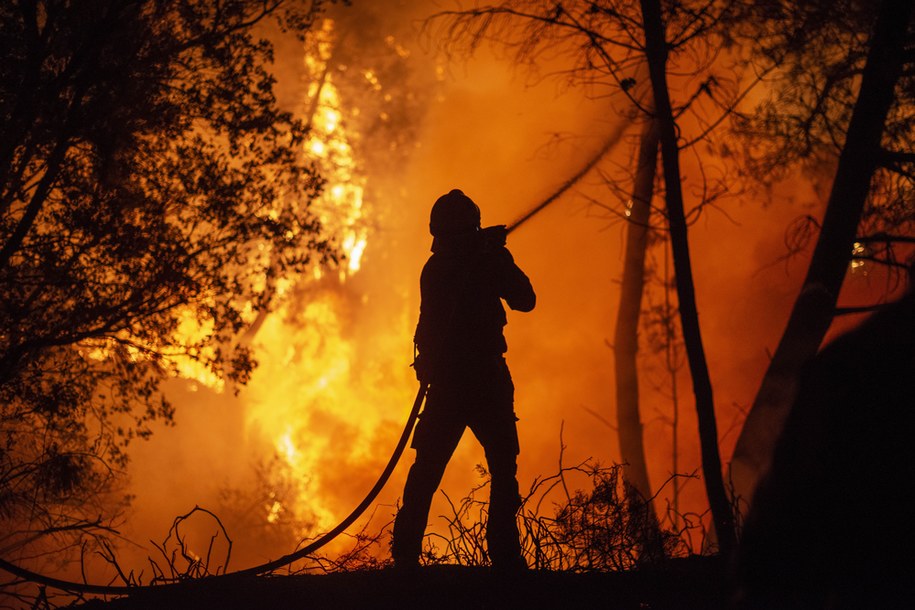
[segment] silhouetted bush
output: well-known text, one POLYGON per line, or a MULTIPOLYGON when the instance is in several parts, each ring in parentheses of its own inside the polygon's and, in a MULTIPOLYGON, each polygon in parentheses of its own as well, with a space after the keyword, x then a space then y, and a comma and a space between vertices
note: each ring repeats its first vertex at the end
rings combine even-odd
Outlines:
MULTIPOLYGON (((660 531, 648 525, 650 499, 634 502, 627 495, 620 465, 604 466, 589 460, 572 467, 560 467, 559 473, 535 479, 522 503, 518 518, 524 556, 529 567, 534 569, 573 571, 616 571, 630 569, 644 562, 694 553, 693 538, 704 543, 705 535, 701 515, 669 515, 660 531), (586 484, 584 489, 570 489, 570 479, 586 484), (659 539, 645 543, 653 535, 659 539), (631 510, 641 505, 645 510, 631 510), (648 548, 656 550, 649 557, 648 548)), ((489 484, 489 473, 481 466, 477 467, 483 481, 458 503, 449 500, 451 513, 442 517, 446 523, 446 531, 427 534, 422 560, 427 565, 443 563, 472 566, 489 565, 485 547, 485 534, 488 517, 488 502, 480 498, 489 484)))

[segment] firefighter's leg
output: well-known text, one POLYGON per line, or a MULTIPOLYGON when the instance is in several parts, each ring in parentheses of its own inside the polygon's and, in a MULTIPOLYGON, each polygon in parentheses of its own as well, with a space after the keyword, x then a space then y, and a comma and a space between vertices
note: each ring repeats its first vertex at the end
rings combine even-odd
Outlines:
MULTIPOLYGON (((486 457, 491 477, 489 521, 487 531, 487 542, 490 558, 494 567, 521 567, 522 563, 517 518, 517 513, 520 506, 520 497, 517 479, 516 451, 510 446, 502 446, 486 449, 486 457)), ((514 430, 514 420, 510 424, 514 430)))
POLYGON ((520 503, 519 487, 516 476, 519 449, 517 431, 514 414, 509 405, 504 405, 494 413, 471 423, 471 428, 484 448, 491 479, 489 521, 486 535, 489 555, 494 567, 514 568, 523 566, 516 518, 520 503))
POLYGON ((422 542, 432 499, 440 483, 447 464, 463 433, 464 425, 447 417, 439 416, 428 410, 421 418, 414 435, 412 446, 416 449, 416 459, 409 471, 403 494, 402 505, 395 518, 391 550, 396 566, 415 566, 421 552, 422 542))

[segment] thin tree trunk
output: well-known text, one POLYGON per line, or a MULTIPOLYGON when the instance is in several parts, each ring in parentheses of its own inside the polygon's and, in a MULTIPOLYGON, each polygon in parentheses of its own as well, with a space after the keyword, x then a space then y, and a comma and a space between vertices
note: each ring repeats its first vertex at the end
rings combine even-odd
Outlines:
POLYGON ((848 267, 858 226, 881 151, 881 140, 887 115, 894 100, 896 84, 902 69, 907 29, 912 17, 913 0, 885 0, 880 7, 872 36, 860 88, 838 163, 835 177, 818 238, 804 283, 792 309, 786 328, 776 349, 737 441, 731 462, 731 475, 738 497, 749 505, 758 480, 768 469, 773 449, 796 393, 798 376, 802 366, 815 355, 834 317, 836 304, 848 267))
POLYGON ((646 43, 646 52, 660 134, 660 143, 666 195, 666 201, 681 323, 696 403, 703 470, 706 491, 721 555, 732 555, 736 545, 734 518, 723 481, 711 382, 703 347, 696 305, 681 184, 677 132, 666 80, 667 47, 659 0, 641 0, 646 43))
MULTIPOLYGON (((672 471, 672 524, 676 531, 681 515, 679 501, 681 484, 679 474, 679 422, 680 416, 679 393, 679 386, 677 378, 677 371, 681 368, 679 352, 674 327, 668 327, 665 340, 665 362, 667 370, 671 377, 671 394, 672 416, 671 421, 672 471)), ((669 242, 666 242, 664 256, 664 302, 665 320, 673 318, 673 308, 670 297, 671 287, 669 242)))
POLYGON ((623 471, 631 513, 644 515, 638 534, 643 540, 642 553, 647 560, 663 557, 663 545, 659 546, 659 525, 651 499, 653 495, 648 473, 643 440, 643 428, 641 420, 637 361, 638 347, 638 333, 644 285, 645 261, 649 229, 650 206, 657 166, 659 133, 656 120, 649 120, 644 126, 641 136, 632 198, 628 211, 623 273, 613 346, 615 369, 618 434, 623 471))

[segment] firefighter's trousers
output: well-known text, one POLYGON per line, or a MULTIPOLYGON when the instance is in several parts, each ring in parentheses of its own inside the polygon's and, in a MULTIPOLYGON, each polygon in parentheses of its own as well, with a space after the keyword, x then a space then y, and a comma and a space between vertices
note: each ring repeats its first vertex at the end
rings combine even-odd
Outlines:
POLYGON ((393 531, 392 554, 397 565, 415 565, 420 554, 432 499, 439 486, 445 469, 466 428, 470 428, 483 447, 491 479, 489 515, 486 538, 490 560, 494 566, 517 566, 521 559, 516 515, 520 504, 516 459, 519 449, 515 415, 513 409, 513 384, 503 358, 488 366, 458 372, 430 385, 427 403, 414 434, 412 446, 416 451, 416 459, 409 472, 403 495, 403 504, 396 517, 393 531))

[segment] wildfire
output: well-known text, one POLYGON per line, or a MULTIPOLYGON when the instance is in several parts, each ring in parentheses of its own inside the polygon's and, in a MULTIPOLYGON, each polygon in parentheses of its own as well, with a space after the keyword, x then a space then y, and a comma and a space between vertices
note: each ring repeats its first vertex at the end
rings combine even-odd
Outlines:
MULTIPOLYGON (((277 523, 283 511, 302 511, 315 516, 318 528, 331 527, 349 508, 354 493, 337 483, 343 472, 354 486, 361 480, 360 471, 373 470, 381 452, 389 451, 404 411, 405 396, 411 395, 413 383, 406 364, 408 349, 385 349, 371 353, 362 344, 385 345, 401 344, 410 336, 407 315, 381 330, 372 328, 370 336, 355 331, 364 297, 348 286, 350 281, 362 268, 369 240, 365 194, 366 178, 355 156, 338 90, 326 65, 331 59, 333 23, 326 21, 317 55, 306 56, 305 67, 311 74, 320 74, 319 81, 312 85, 304 106, 310 109, 311 136, 304 150, 319 162, 327 182, 321 198, 312 204, 329 235, 337 236, 339 249, 345 257, 333 278, 319 268, 300 285, 289 287, 281 309, 271 314, 257 334, 256 347, 260 363, 246 391, 245 427, 252 444, 268 444, 298 486, 294 498, 277 498, 264 504, 266 522, 277 523)), ((377 91, 382 86, 375 75, 368 70, 363 74, 377 91)))
MULTIPOLYGON (((304 143, 303 153, 316 161, 327 184, 319 198, 311 203, 328 236, 334 237, 343 258, 333 275, 317 265, 306 278, 277 278, 274 288, 276 307, 261 323, 252 342, 259 365, 240 397, 243 403, 246 446, 253 462, 270 462, 271 476, 294 484, 292 491, 279 485, 259 499, 261 523, 277 527, 291 516, 308 515, 297 535, 303 537, 332 526, 351 509, 354 499, 370 487, 362 483, 374 478, 392 446, 408 410, 415 383, 409 368, 411 319, 406 313, 381 327, 358 331, 360 311, 368 297, 351 287, 351 281, 363 268, 371 234, 366 218, 370 210, 365 200, 366 176, 353 148, 353 136, 347 127, 341 97, 329 67, 333 46, 333 22, 326 20, 317 40, 317 46, 305 54, 304 69, 314 79, 301 106, 311 127, 310 139, 304 143)), ((190 358, 178 358, 174 367, 178 376, 223 393, 223 383, 190 358)), ((178 332, 189 340, 201 339, 207 331, 189 314, 178 332)), ((376 92, 383 86, 377 75, 368 69, 361 74, 376 92)))
MULTIPOLYGON (((321 82, 311 85, 309 105, 313 115, 307 118, 312 127, 312 135, 306 146, 307 151, 321 163, 329 182, 324 195, 315 205, 321 221, 331 234, 341 236, 340 246, 347 259, 347 265, 340 270, 340 281, 344 282, 348 276, 360 270, 362 256, 367 244, 368 231, 362 222, 365 184, 365 178, 359 171, 347 131, 342 124, 341 101, 331 75, 326 69, 321 69, 321 82)), ((307 57, 306 68, 315 69, 315 58, 307 57)), ((323 53, 327 54, 323 61, 330 61, 329 51, 322 45, 323 53)), ((325 23, 324 33, 332 31, 325 23)), ((365 78, 375 77, 368 71, 365 78)), ((321 278, 320 270, 316 275, 316 280, 321 278)), ((376 78, 373 84, 379 86, 376 78)))

